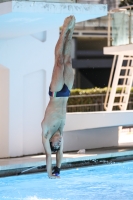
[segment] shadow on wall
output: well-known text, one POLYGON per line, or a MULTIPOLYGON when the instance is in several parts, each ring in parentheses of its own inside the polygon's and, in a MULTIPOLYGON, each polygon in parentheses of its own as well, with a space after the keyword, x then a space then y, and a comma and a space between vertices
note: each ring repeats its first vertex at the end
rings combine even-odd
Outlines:
POLYGON ((7 140, 8 142, 9 140, 9 69, 0 65, 0 158, 2 154, 3 157, 8 157, 9 155, 9 148, 7 140))
POLYGON ((105 127, 103 128, 98 128, 81 130, 71 131, 64 131, 64 151, 66 152, 73 151, 77 151, 81 149, 91 149, 105 147, 110 147, 114 146, 117 147, 118 145, 118 127, 105 127))

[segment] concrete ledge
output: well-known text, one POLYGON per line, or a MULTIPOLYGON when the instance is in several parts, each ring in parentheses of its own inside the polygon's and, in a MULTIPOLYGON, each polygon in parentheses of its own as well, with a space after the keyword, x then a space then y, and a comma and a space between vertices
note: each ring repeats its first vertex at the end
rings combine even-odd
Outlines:
POLYGON ((133 55, 133 44, 129 44, 127 45, 114 46, 108 47, 104 47, 103 50, 105 55, 129 55, 127 56, 132 55, 133 55))
POLYGON ((132 110, 130 111, 114 111, 106 112, 108 111, 98 112, 89 112, 71 113, 67 113, 66 120, 66 124, 64 130, 65 131, 71 131, 89 129, 107 127, 124 126, 128 126, 133 125, 133 112, 132 110))
MULTIPOLYGON (((86 151, 85 154, 78 154, 75 152, 68 153, 64 153, 62 164, 62 169, 70 168, 75 167, 95 165, 104 164, 112 164, 113 162, 117 162, 127 160, 133 160, 133 147, 127 147, 123 148, 119 147, 114 147, 110 148, 105 148, 89 150, 86 151)), ((17 158, 14 158, 0 159, 0 177, 5 176, 24 174, 20 172, 28 173, 41 172, 47 171, 46 170, 46 159, 45 155, 36 155, 34 156, 29 156, 17 158)), ((53 164, 55 164, 55 155, 53 155, 52 158, 53 164)))
POLYGON ((17 0, 13 1, 1 3, 0 4, 0 25, 1 29, 0 36, 1 39, 9 38, 13 38, 21 36, 30 35, 30 34, 37 33, 50 29, 54 27, 58 27, 62 26, 64 19, 70 15, 74 15, 76 19, 76 22, 79 22, 104 16, 108 15, 107 14, 107 5, 105 4, 90 4, 84 3, 86 4, 72 3, 53 3, 37 1, 22 1, 17 0))

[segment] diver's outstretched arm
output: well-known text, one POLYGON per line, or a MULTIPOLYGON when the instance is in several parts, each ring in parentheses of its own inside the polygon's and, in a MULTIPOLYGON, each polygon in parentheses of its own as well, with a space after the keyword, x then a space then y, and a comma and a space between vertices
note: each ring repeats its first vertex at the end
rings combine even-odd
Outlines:
POLYGON ((52 179, 58 178, 60 177, 56 176, 52 175, 52 163, 51 150, 50 146, 49 139, 48 139, 43 136, 42 135, 42 140, 46 155, 46 167, 47 169, 48 177, 52 179))
POLYGON ((62 136, 61 143, 60 150, 57 151, 56 156, 56 165, 59 169, 61 166, 61 164, 63 156, 63 138, 62 136))

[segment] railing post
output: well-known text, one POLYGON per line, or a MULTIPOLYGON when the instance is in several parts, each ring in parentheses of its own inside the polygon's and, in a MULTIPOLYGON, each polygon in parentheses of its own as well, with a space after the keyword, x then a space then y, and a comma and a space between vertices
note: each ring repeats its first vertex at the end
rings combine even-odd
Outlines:
POLYGON ((111 21, 110 11, 108 14, 108 43, 107 41, 108 45, 109 46, 110 46, 111 36, 110 38, 110 34, 111 30, 110 32, 111 27, 110 23, 111 25, 110 19, 111 21))
POLYGON ((131 7, 130 7, 129 20, 129 44, 131 44, 131 29, 132 31, 131 26, 131 7))
POLYGON ((104 106, 103 96, 102 94, 101 99, 101 111, 105 110, 104 109, 104 107, 103 104, 104 106))

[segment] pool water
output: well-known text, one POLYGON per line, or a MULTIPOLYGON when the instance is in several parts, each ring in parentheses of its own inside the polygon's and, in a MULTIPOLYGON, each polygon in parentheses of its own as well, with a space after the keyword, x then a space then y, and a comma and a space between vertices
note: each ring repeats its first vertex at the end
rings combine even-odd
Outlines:
POLYGON ((61 171, 61 179, 49 179, 46 173, 40 173, 27 175, 15 176, 10 177, 0 178, 0 200, 95 200, 133 200, 133 162, 127 162, 123 163, 111 164, 91 167, 87 167, 61 171))

